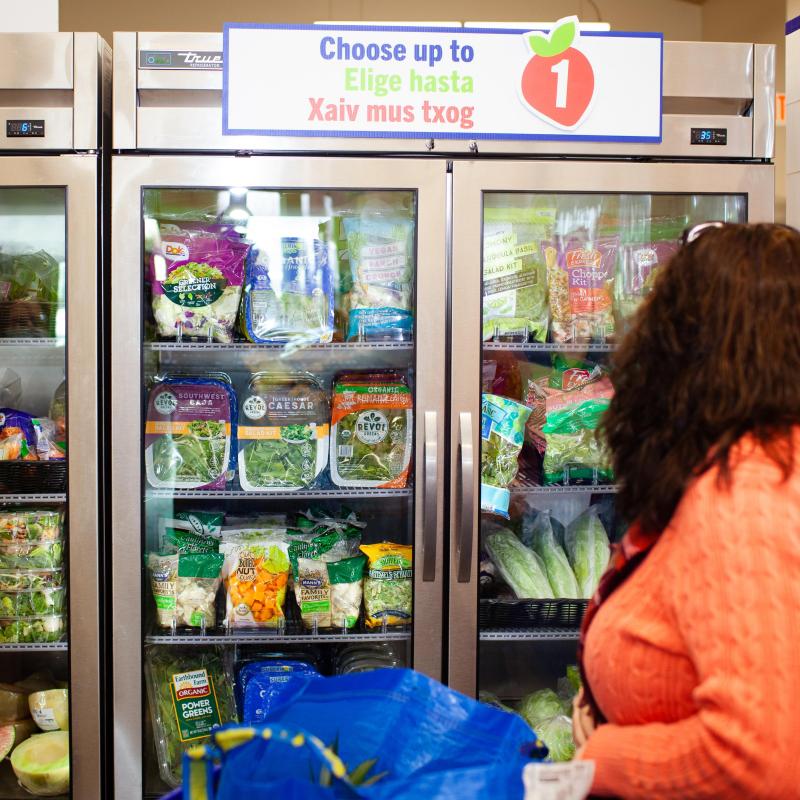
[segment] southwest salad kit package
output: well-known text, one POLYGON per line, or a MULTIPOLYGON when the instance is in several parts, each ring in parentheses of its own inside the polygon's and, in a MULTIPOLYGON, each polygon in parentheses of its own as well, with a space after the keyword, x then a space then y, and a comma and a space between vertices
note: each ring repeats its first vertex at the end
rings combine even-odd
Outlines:
POLYGON ((349 314, 347 332, 347 340, 409 340, 413 331, 414 234, 414 224, 411 219, 396 217, 346 217, 343 222, 351 270, 352 287, 349 293, 349 314))
POLYGON ((333 336, 334 314, 334 280, 326 245, 318 239, 299 236, 271 237, 270 243, 261 243, 252 249, 247 262, 241 320, 242 333, 250 342, 269 343, 301 342, 305 344, 330 342, 333 336))
POLYGON ((335 485, 345 487, 400 488, 407 486, 410 466, 413 431, 413 403, 412 394, 403 374, 398 372, 354 373, 341 374, 336 380, 333 388, 330 469, 331 479, 335 485))
POLYGON ((481 440, 481 510, 508 518, 508 511, 510 500, 510 492, 508 488, 516 476, 519 468, 518 459, 524 440, 525 425, 531 413, 531 409, 511 399, 497 395, 484 393, 482 397, 481 440))
POLYGON ((613 306, 615 273, 619 237, 609 236, 592 240, 584 233, 576 232, 568 236, 558 237, 555 244, 547 242, 541 246, 546 266, 551 321, 550 326, 553 341, 562 343, 604 341, 615 333, 613 306))
POLYGON ((158 335, 171 338, 200 338, 225 343, 232 342, 244 281, 245 264, 250 248, 230 226, 194 223, 177 225, 162 225, 160 241, 152 253, 150 265, 153 312, 158 335))
POLYGON ((154 488, 177 489, 224 489, 233 476, 236 465, 237 406, 235 393, 228 377, 219 372, 218 377, 166 377, 154 385, 149 395, 145 428, 145 466, 148 483, 154 488))
POLYGON ((253 375, 249 384, 249 394, 241 404, 241 415, 237 433, 239 478, 241 486, 245 491, 280 490, 292 491, 312 487, 318 483, 328 461, 329 421, 330 417, 327 395, 317 380, 308 373, 276 375, 262 372, 253 375))
POLYGON ((524 341, 546 341, 548 327, 547 274, 540 242, 551 239, 556 212, 554 208, 503 208, 485 208, 484 215, 483 262, 483 341, 499 338, 512 338, 524 341))

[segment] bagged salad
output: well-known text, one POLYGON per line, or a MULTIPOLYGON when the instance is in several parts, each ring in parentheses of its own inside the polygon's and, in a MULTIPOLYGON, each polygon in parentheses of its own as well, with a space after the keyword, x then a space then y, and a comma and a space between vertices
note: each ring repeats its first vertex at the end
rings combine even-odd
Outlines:
POLYGON ((625 244, 620 249, 620 264, 615 289, 615 296, 618 312, 621 318, 626 319, 632 316, 646 296, 652 290, 655 280, 661 269, 678 252, 680 230, 673 238, 625 244))
POLYGON ((151 584, 156 607, 158 626, 166 628, 174 626, 212 628, 216 621, 216 598, 224 557, 221 553, 182 553, 166 554, 150 553, 147 557, 147 564, 151 577, 151 584))
POLYGON ((525 425, 531 412, 530 408, 508 398, 484 393, 482 397, 481 441, 481 510, 507 517, 510 498, 509 486, 518 473, 518 457, 523 445, 525 425))
POLYGON ((334 385, 332 401, 332 452, 330 460, 331 481, 339 487, 403 488, 407 485, 410 465, 413 436, 413 403, 411 391, 402 372, 355 373, 340 374, 334 385))
POLYGON ((62 538, 63 530, 63 512, 51 509, 33 510, 18 509, 0 511, 0 541, 13 541, 26 540, 39 541, 58 540, 62 538))
POLYGON ((160 517, 158 521, 159 543, 160 553, 214 553, 218 552, 224 516, 224 512, 200 511, 175 511, 173 517, 160 517))
POLYGON ((413 582, 413 546, 385 542, 377 544, 360 546, 367 559, 367 573, 364 584, 365 621, 368 628, 381 627, 384 623, 388 626, 408 625, 412 622, 413 582))
POLYGON ((45 251, 22 248, 4 249, 0 252, 0 335, 7 337, 54 337, 58 307, 63 304, 63 270, 59 259, 45 251))
POLYGON ((198 648, 170 648, 162 646, 152 646, 145 649, 145 675, 149 706, 161 778, 172 788, 181 784, 183 754, 188 748, 207 742, 212 730, 218 726, 237 721, 236 707, 233 692, 233 676, 225 665, 224 650, 218 647, 198 648))
POLYGON ((500 208, 486 207, 484 212, 483 263, 483 340, 514 338, 523 341, 546 341, 548 327, 547 274, 540 242, 551 239, 556 212, 555 208, 516 208, 507 206, 500 208))
POLYGON ((241 319, 242 334, 250 341, 258 343, 274 343, 295 342, 305 344, 330 342, 333 336, 334 316, 334 282, 326 244, 318 239, 305 236, 258 237, 258 245, 252 249, 247 261, 241 319))
POLYGON ((226 604, 225 623, 227 627, 277 628, 284 624, 286 592, 290 573, 290 565, 288 557, 288 541, 284 531, 255 531, 224 532, 219 551, 225 555, 223 574, 226 590, 226 604))
POLYGON ((145 431, 145 466, 148 483, 155 488, 224 489, 228 481, 232 479, 236 465, 237 406, 235 393, 228 377, 219 373, 219 377, 166 377, 154 385, 149 394, 145 431))
POLYGON ((238 430, 238 462, 240 484, 245 491, 257 491, 267 489, 296 490, 309 488, 317 484, 327 464, 330 414, 327 395, 314 377, 306 373, 279 375, 262 372, 253 375, 249 384, 249 393, 241 407, 242 414, 238 430))
POLYGON ((250 246, 228 226, 196 223, 192 225, 171 225, 162 230, 160 239, 151 255, 150 274, 153 312, 158 335, 171 338, 201 338, 226 343, 232 341, 243 286, 245 263, 250 246))
POLYGON ((10 408, 0 408, 0 461, 25 460, 33 461, 38 460, 36 448, 36 436, 33 424, 33 416, 25 412, 10 408))
POLYGON ((350 262, 352 285, 349 296, 348 340, 409 340, 413 333, 414 223, 407 217, 346 217, 343 222, 350 262))
POLYGON ((305 662, 293 659, 271 659, 266 661, 257 661, 244 664, 239 671, 237 689, 240 694, 240 702, 242 709, 242 723, 247 724, 259 724, 265 722, 273 707, 287 690, 292 677, 317 678, 323 677, 315 667, 305 662))

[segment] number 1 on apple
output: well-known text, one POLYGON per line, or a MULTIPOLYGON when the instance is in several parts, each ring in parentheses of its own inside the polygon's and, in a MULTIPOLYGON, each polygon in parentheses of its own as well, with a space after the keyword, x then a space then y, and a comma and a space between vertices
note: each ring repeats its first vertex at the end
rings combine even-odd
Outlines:
POLYGON ((556 100, 555 104, 557 108, 567 108, 567 95, 569 68, 570 64, 568 59, 563 59, 551 68, 551 72, 557 74, 556 100))

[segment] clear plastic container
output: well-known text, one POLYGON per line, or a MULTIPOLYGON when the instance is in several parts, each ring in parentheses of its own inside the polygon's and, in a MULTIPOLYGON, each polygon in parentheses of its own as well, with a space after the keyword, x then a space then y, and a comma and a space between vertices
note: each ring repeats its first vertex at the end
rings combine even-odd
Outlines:
POLYGON ((0 591, 0 615, 4 617, 22 617, 26 618, 47 615, 59 614, 65 610, 66 602, 66 588, 44 588, 43 589, 14 591, 0 591))
POLYGON ((62 566, 64 550, 62 542, 58 540, 35 541, 31 540, 22 540, 18 541, 0 541, 0 570, 19 568, 33 570, 48 570, 62 566))
POLYGON ((63 516, 61 511, 48 509, 46 510, 16 510, 0 512, 0 541, 50 541, 62 539, 63 531, 63 516))
POLYGON ((47 643, 60 641, 64 636, 66 629, 66 615, 61 614, 56 615, 29 617, 25 618, 19 617, 0 617, 0 644, 19 643, 47 643))
POLYGON ((51 569, 0 569, 0 592, 12 592, 26 590, 40 590, 60 587, 64 585, 65 572, 63 567, 51 569))

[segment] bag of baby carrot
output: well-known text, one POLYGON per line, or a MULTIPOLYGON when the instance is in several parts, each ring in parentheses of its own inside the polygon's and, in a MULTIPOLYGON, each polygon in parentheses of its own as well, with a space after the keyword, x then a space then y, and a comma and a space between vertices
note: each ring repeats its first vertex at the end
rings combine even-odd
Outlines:
POLYGON ((225 625, 229 627, 244 627, 273 628, 280 627, 285 617, 284 611, 290 568, 288 556, 288 541, 278 533, 271 531, 255 531, 224 532, 219 551, 225 555, 223 574, 226 590, 226 602, 225 625))

